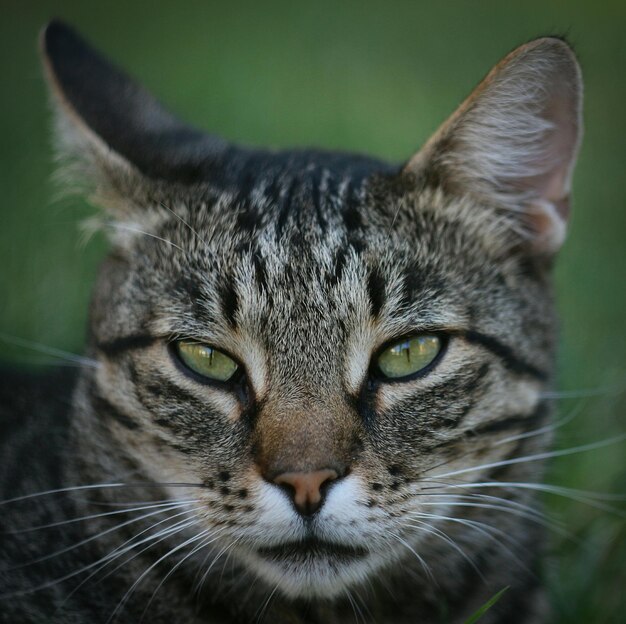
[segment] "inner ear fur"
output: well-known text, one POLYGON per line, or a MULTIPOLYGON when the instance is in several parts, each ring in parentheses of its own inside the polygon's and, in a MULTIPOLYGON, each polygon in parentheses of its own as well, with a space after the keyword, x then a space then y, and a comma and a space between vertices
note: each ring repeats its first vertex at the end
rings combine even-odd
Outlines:
POLYGON ((532 251, 544 254, 553 254, 563 242, 569 213, 571 179, 582 134, 582 82, 580 68, 571 47, 560 38, 541 38, 521 46, 505 57, 486 77, 416 155, 407 164, 405 170, 415 175, 428 175, 457 192, 473 195, 479 200, 508 210, 512 218, 512 226, 522 231, 532 251))

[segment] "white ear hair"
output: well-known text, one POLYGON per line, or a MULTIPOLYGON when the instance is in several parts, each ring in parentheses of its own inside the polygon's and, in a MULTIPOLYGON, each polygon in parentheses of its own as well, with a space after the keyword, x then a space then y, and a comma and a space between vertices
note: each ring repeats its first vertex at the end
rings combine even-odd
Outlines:
POLYGON ((517 223, 524 229, 535 250, 546 253, 553 253, 563 243, 568 215, 571 178, 582 133, 582 81, 579 67, 571 48, 559 38, 543 38, 524 45, 512 52, 499 63, 407 166, 407 171, 418 172, 428 168, 434 169, 452 186, 518 213, 517 223))

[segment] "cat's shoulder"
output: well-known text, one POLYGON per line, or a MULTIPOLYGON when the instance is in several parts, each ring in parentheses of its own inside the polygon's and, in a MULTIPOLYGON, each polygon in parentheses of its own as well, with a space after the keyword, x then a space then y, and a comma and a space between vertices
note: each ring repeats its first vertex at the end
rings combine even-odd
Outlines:
POLYGON ((0 366, 0 456, 2 460, 2 477, 0 486, 3 498, 13 495, 12 491, 27 474, 31 478, 37 466, 42 464, 50 466, 58 465, 60 450, 67 436, 72 393, 76 379, 76 371, 67 368, 32 371, 10 369, 0 366))
POLYGON ((5 420, 15 419, 20 421, 29 420, 36 416, 32 411, 35 406, 40 409, 45 406, 45 412, 66 412, 71 400, 71 396, 76 380, 76 370, 67 368, 55 368, 39 370, 27 370, 8 368, 0 363, 0 418, 3 425, 5 420))

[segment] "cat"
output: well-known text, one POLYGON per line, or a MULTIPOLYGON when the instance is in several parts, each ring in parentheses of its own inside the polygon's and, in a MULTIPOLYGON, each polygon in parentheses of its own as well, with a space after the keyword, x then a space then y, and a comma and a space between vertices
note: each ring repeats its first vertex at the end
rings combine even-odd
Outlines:
POLYGON ((528 42, 504 57, 417 154, 400 166, 361 156, 313 149, 276 151, 236 146, 184 124, 64 23, 53 20, 41 34, 42 57, 53 104, 57 147, 68 187, 81 190, 105 210, 101 225, 112 241, 93 292, 86 359, 79 371, 33 375, 5 372, 0 383, 2 558, 0 611, 5 622, 304 623, 461 623, 501 589, 509 587, 481 622, 535 624, 550 618, 538 571, 543 541, 542 517, 530 484, 542 480, 541 454, 549 448, 556 323, 550 269, 566 234, 572 173, 581 137, 582 81, 577 59, 565 40, 547 37, 528 42))

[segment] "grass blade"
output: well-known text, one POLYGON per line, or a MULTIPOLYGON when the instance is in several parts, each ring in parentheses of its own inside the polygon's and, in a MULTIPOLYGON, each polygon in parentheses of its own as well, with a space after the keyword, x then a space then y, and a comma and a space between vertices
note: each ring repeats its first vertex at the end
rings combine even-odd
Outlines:
POLYGON ((509 588, 508 586, 501 590, 491 598, 472 615, 466 620, 465 624, 473 624, 479 620, 487 611, 495 605, 502 596, 509 588))

